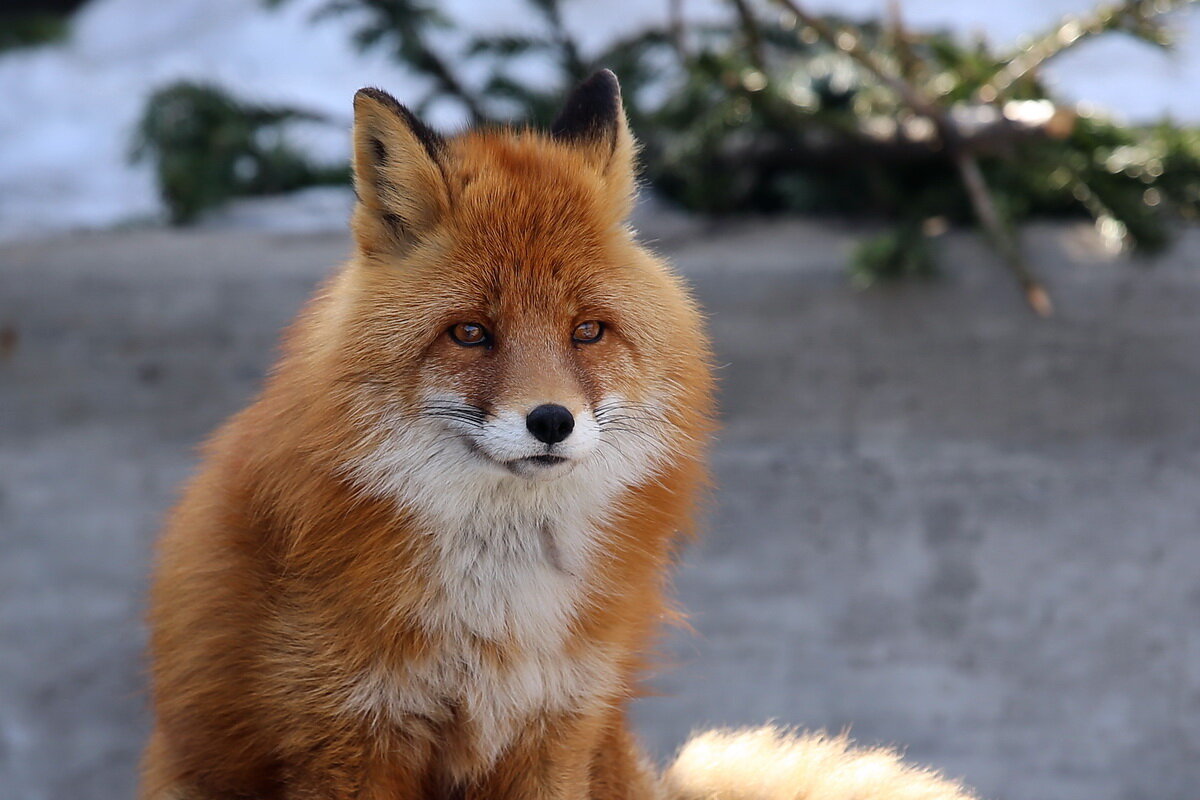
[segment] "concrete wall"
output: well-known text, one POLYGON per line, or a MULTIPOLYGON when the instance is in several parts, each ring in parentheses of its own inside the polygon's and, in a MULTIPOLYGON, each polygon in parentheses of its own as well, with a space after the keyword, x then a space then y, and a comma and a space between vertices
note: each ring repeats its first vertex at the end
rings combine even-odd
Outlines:
MULTIPOLYGON (((715 452, 718 484, 704 538, 684 558, 677 585, 696 632, 670 634, 655 697, 640 702, 636 715, 647 744, 663 758, 695 727, 763 721, 850 730, 860 741, 894 743, 1001 800, 1196 800, 1200 774, 1200 278, 1197 232, 1188 232, 1175 254, 1151 267, 1107 262, 1089 235, 1069 226, 1036 230, 1028 241, 1055 294, 1060 315, 1046 323, 1030 318, 992 256, 966 237, 945 241, 946 282, 855 292, 841 271, 854 231, 806 222, 748 223, 718 228, 650 223, 651 232, 691 278, 709 309, 720 358, 725 428, 715 452)), ((341 237, 269 237, 262 234, 141 232, 0 247, 0 784, 4 798, 88 800, 129 796, 145 723, 140 618, 151 537, 203 435, 251 394, 270 358, 278 330, 347 245, 341 237)))

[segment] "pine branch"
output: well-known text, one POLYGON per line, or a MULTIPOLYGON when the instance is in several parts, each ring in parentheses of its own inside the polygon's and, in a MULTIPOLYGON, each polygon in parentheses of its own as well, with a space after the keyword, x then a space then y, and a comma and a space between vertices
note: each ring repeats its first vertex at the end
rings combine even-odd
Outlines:
POLYGON ((1124 2, 1099 7, 1086 15, 1068 17, 1005 60, 1004 65, 994 77, 978 90, 977 97, 984 102, 992 102, 1004 96, 1015 84, 1035 71, 1052 58, 1090 38, 1110 32, 1122 30, 1161 47, 1167 47, 1172 43, 1167 30, 1157 22, 1157 17, 1193 4, 1198 0, 1124 0, 1124 2))
POLYGON ((814 30, 818 36, 836 50, 855 60, 900 98, 909 108, 932 122, 954 164, 977 219, 1020 286, 1031 309, 1040 316, 1049 316, 1053 307, 1048 294, 1024 258, 1012 232, 1003 224, 990 190, 975 157, 964 149, 961 131, 947 110, 935 101, 928 98, 921 88, 894 74, 863 45, 860 38, 848 30, 834 31, 823 19, 804 10, 793 0, 774 0, 777 4, 789 11, 802 23, 814 30))
POLYGON ((690 56, 686 40, 686 33, 682 5, 683 0, 668 0, 668 29, 670 41, 679 61, 685 64, 690 60, 690 56))
POLYGON ((1053 306, 1050 296, 1040 281, 1034 276, 1020 251, 1017 241, 1001 217, 975 157, 960 150, 952 158, 977 218, 991 241, 1020 285, 1027 303, 1038 316, 1045 318, 1053 315, 1053 306))
POLYGON ((887 0, 886 29, 890 37, 892 48, 896 54, 901 76, 907 80, 912 81, 917 79, 921 64, 913 49, 911 34, 904 23, 900 0, 887 0))
POLYGON ((379 45, 381 41, 390 41, 398 60, 411 66, 433 80, 437 92, 455 98, 465 107, 473 123, 487 122, 489 118, 478 98, 458 76, 451 66, 428 41, 428 31, 431 27, 448 25, 448 21, 435 7, 420 0, 329 0, 314 13, 314 19, 365 11, 370 20, 360 24, 354 38, 363 50, 379 45))
POLYGON ((742 31, 746 38, 746 43, 749 55, 749 59, 754 68, 765 75, 766 71, 766 65, 761 35, 752 11, 747 0, 731 0, 736 9, 742 31))
MULTIPOLYGON (((925 97, 918 89, 901 78, 892 74, 874 55, 869 49, 863 46, 859 37, 849 30, 836 31, 821 17, 804 10, 793 0, 773 0, 792 14, 804 25, 816 32, 819 37, 836 50, 856 61, 885 86, 890 89, 913 110, 937 124, 940 118, 944 117, 944 112, 925 97)), ((943 129, 943 125, 938 125, 939 131, 943 129)), ((946 130, 950 130, 950 126, 945 126, 946 130)))
POLYGON ((488 116, 477 99, 458 78, 450 67, 435 51, 422 41, 412 59, 413 65, 422 70, 435 80, 442 91, 460 101, 468 112, 474 125, 488 121, 488 116))
POLYGON ((551 29, 551 35, 561 54, 563 64, 568 74, 575 80, 583 79, 588 71, 588 65, 582 57, 577 42, 567 29, 563 20, 559 0, 531 0, 532 4, 540 11, 551 29))
MULTIPOLYGON (((854 126, 832 126, 809 121, 784 140, 778 137, 758 137, 733 141, 720 152, 732 170, 741 165, 784 170, 823 165, 848 166, 870 163, 894 166, 946 159, 946 155, 940 135, 926 125, 896 123, 892 117, 871 117, 854 126)), ((973 157, 1008 156, 1022 143, 1062 138, 1063 116, 1066 112, 1057 109, 1035 121, 1018 121, 1005 116, 992 106, 971 106, 968 113, 951 112, 950 118, 956 126, 956 150, 973 157)))

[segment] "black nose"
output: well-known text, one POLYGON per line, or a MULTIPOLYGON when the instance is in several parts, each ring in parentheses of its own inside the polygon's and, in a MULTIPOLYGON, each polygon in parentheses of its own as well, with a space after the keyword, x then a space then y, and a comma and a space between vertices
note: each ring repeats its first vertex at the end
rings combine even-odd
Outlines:
POLYGON ((529 412, 526 419, 527 429, 539 440, 547 444, 555 444, 564 440, 570 435, 574 426, 574 419, 569 410, 562 406, 554 404, 543 404, 529 412))

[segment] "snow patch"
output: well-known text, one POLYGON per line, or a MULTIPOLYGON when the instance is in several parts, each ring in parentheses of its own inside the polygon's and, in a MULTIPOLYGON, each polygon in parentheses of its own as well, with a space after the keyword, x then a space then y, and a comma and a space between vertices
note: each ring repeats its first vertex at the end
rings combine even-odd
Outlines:
MULTIPOLYGON (((4 239, 164 218, 149 164, 129 164, 131 133, 149 95, 160 86, 179 79, 209 80, 246 99, 290 104, 322 113, 343 124, 298 131, 299 144, 317 159, 332 161, 347 159, 351 96, 362 85, 382 86, 404 100, 424 95, 425 81, 392 63, 383 52, 357 53, 349 39, 355 21, 347 16, 311 23, 312 13, 324 0, 291 0, 271 9, 258 0, 94 0, 76 16, 68 42, 0 56, 0 236, 4 239)), ((1200 116, 1200 49, 1196 45, 1200 14, 1178 19, 1185 39, 1171 57, 1119 36, 1086 45, 1054 62, 1047 72, 1065 96, 1089 101, 1139 121, 1167 114, 1193 122, 1200 116)), ((966 34, 981 33, 1000 43, 1049 25, 1065 13, 1087 10, 1091 0, 1009 0, 1003 3, 950 3, 943 0, 907 0, 901 5, 912 27, 947 26, 966 34)), ((666 16, 667 1, 609 0, 565 4, 568 23, 588 50, 666 16)), ((452 0, 443 9, 453 19, 475 31, 517 30, 532 23, 525 0, 452 0)), ((858 17, 880 12, 883 0, 820 0, 809 7, 858 17)), ((452 128, 462 123, 461 115, 448 104, 438 104, 429 111, 432 124, 452 128)), ((720 0, 692 0, 684 5, 688 17, 710 18, 721 10, 720 0)), ((551 76, 548 65, 532 63, 527 74, 551 76)), ((254 213, 237 218, 252 225, 254 213)), ((286 208, 274 217, 287 218, 286 208)))

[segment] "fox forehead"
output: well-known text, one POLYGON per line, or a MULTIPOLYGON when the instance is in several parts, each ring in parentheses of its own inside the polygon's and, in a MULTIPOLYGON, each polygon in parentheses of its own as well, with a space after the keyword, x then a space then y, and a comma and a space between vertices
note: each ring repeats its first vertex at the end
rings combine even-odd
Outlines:
POLYGON ((620 228, 620 220, 614 218, 601 177, 574 151, 535 132, 497 134, 470 134, 454 141, 445 169, 452 192, 446 227, 461 246, 496 261, 532 266, 539 262, 560 266, 583 258, 599 256, 605 240, 620 228))
POLYGON ((590 313, 613 316, 620 312, 621 287, 639 281, 631 234, 610 212, 599 177, 574 152, 534 132, 469 134, 454 140, 445 162, 446 181, 453 189, 447 215, 409 255, 394 275, 411 298, 415 294, 450 316, 471 310, 490 319, 519 319, 528 324, 551 315, 555 320, 590 313))

